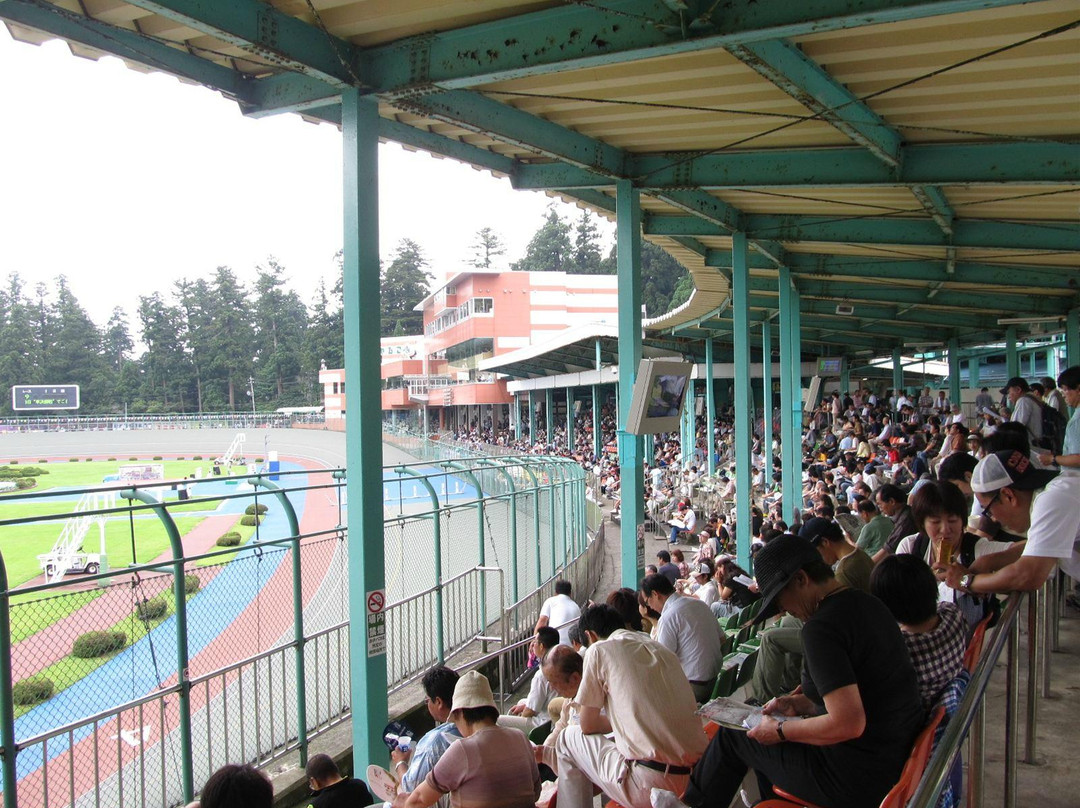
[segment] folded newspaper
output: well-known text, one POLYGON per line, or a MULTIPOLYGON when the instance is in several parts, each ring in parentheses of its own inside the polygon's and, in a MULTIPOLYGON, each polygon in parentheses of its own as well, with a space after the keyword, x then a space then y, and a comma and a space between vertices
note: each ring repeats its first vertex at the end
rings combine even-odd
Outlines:
MULTIPOLYGON (((763 717, 762 709, 728 697, 719 697, 708 702, 701 706, 697 712, 704 718, 725 727, 738 730, 747 730, 752 729, 760 723, 763 717)), ((771 716, 779 722, 787 721, 787 716, 771 716)))

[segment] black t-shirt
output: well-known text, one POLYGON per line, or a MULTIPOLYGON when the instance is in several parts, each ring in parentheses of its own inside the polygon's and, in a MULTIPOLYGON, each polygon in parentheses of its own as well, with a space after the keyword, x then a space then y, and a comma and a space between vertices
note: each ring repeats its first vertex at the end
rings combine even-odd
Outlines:
POLYGON ((361 808, 372 805, 374 801, 365 783, 358 779, 344 779, 315 793, 310 799, 307 808, 361 808))
POLYGON ((824 599, 816 612, 806 623, 802 632, 804 649, 803 690, 810 699, 823 705, 823 696, 851 684, 858 686, 866 717, 866 729, 859 738, 820 748, 828 771, 835 776, 835 786, 848 797, 844 804, 876 806, 898 778, 916 736, 925 723, 926 715, 920 702, 916 674, 895 619, 881 601, 862 591, 844 589, 824 599))

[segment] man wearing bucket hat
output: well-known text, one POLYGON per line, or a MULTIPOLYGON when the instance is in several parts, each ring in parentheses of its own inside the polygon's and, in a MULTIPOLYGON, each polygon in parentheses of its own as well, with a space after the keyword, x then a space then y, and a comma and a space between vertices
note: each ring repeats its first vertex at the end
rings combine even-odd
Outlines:
POLYGON ((980 557, 968 568, 953 563, 946 572, 946 581, 950 587, 976 594, 1034 590, 1042 587, 1056 564, 1074 578, 1080 578, 1080 476, 1060 475, 1057 470, 1037 468, 1028 455, 1015 450, 1003 450, 984 457, 973 471, 971 486, 982 512, 1011 532, 1028 535, 1026 542, 1018 542, 1009 550, 980 557))
POLYGON ((497 726, 496 722, 499 715, 488 679, 477 671, 469 671, 460 677, 455 688, 450 718, 461 732, 462 739, 450 745, 423 782, 408 797, 405 808, 426 808, 434 804, 442 795, 453 792, 453 805, 493 808, 532 808, 540 792, 540 777, 531 744, 521 730, 497 726))
MULTIPOLYGON (((804 621, 803 638, 805 657, 802 693, 774 699, 764 706, 762 719, 750 732, 721 727, 693 771, 683 801, 690 806, 728 806, 739 789, 748 769, 755 769, 762 798, 771 796, 774 785, 812 803, 837 808, 857 808, 878 804, 898 779, 914 739, 926 717, 919 698, 916 675, 897 624, 885 605, 869 594, 843 586, 807 539, 785 534, 767 543, 754 561, 763 602, 757 621, 783 610, 804 621)), ((651 805, 661 808, 680 805, 673 793, 655 790, 651 805)))

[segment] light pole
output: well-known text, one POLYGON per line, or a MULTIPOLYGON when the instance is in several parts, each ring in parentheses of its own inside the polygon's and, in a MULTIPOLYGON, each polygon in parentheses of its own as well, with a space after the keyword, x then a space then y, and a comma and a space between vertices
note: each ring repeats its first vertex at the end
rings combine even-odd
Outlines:
POLYGON ((256 407, 254 393, 254 381, 253 376, 249 376, 249 395, 251 399, 252 410, 253 418, 256 414, 256 407))

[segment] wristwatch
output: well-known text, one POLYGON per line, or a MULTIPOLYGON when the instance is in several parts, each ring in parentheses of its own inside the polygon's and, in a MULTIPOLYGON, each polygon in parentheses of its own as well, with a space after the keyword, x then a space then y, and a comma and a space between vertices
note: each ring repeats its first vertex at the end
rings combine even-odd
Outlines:
POLYGON ((976 573, 968 573, 960 578, 960 589, 970 594, 972 584, 976 576, 976 573))
POLYGON ((777 721, 777 734, 780 741, 785 742, 787 740, 784 734, 783 725, 783 721, 777 721))

